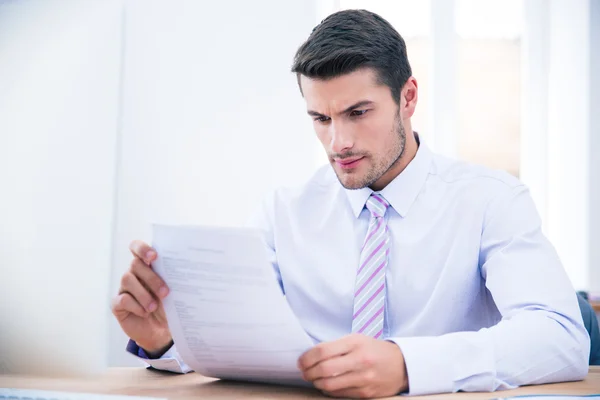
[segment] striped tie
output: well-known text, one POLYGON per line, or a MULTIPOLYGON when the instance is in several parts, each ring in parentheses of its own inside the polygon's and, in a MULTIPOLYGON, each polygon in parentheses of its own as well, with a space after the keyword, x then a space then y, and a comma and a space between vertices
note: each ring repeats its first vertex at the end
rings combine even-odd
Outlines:
POLYGON ((359 266, 356 279, 354 299, 354 310, 352 328, 352 333, 359 333, 376 338, 380 337, 383 332, 385 297, 385 276, 390 246, 390 237, 384 216, 389 204, 381 195, 373 193, 367 201, 366 208, 372 213, 367 234, 361 253, 359 266))

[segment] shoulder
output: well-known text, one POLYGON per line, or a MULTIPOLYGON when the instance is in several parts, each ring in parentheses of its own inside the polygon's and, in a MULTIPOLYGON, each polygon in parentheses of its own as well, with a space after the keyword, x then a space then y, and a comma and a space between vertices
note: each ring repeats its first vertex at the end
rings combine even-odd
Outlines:
POLYGON ((285 185, 269 191, 263 198, 261 213, 268 216, 272 223, 274 219, 284 218, 292 216, 296 218, 307 214, 312 211, 323 209, 323 206, 328 202, 337 197, 341 191, 341 186, 332 168, 328 165, 324 165, 316 170, 306 181, 293 185, 285 185))
POLYGON ((483 166, 438 155, 433 156, 427 183, 431 195, 427 197, 433 204, 451 211, 459 215, 468 215, 481 221, 482 226, 486 226, 495 216, 511 214, 518 215, 529 220, 537 215, 528 187, 516 177, 504 171, 483 166))
POLYGON ((333 194, 339 191, 341 187, 335 174, 330 165, 323 165, 317 169, 313 175, 308 179, 300 184, 280 187, 272 192, 272 201, 275 208, 283 206, 289 209, 293 209, 299 207, 305 208, 318 205, 331 198, 333 194))
POLYGON ((439 155, 434 155, 430 171, 430 179, 440 185, 444 186, 448 189, 460 190, 469 194, 496 195, 511 193, 521 188, 525 185, 516 177, 502 170, 494 169, 480 165, 463 161, 453 159, 439 155))

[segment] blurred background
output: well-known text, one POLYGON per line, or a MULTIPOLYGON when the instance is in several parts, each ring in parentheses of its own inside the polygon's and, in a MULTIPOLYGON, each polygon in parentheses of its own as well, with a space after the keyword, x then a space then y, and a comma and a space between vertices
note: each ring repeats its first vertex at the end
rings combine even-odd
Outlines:
MULTIPOLYGON (((366 8, 387 18, 406 40, 410 62, 421 91, 413 126, 435 152, 508 171, 528 184, 541 215, 544 230, 556 247, 575 289, 600 295, 600 5, 600 0, 265 0, 244 1, 138 0, 68 1, 0 0, 0 281, 5 274, 22 276, 22 282, 37 281, 37 296, 52 296, 55 281, 67 282, 75 300, 95 291, 104 293, 95 310, 73 310, 75 316, 92 324, 98 311, 110 320, 111 366, 136 363, 124 351, 126 339, 108 315, 108 303, 130 261, 128 243, 135 238, 150 241, 150 224, 154 222, 237 226, 243 224, 269 190, 282 185, 295 185, 306 179, 326 161, 290 68, 294 52, 320 20, 340 9, 366 8), (91 276, 95 277, 93 287, 78 284, 91 276), (29 273, 41 264, 48 267, 43 273, 29 273)), ((10 298, 23 288, 3 288, 0 313, 10 306, 10 298)))

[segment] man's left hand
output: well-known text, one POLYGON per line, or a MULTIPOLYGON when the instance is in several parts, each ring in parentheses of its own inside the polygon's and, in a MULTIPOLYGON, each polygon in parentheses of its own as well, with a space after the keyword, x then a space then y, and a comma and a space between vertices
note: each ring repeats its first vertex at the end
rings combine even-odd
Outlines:
POLYGON ((334 397, 343 397, 366 398, 392 396, 404 391, 408 390, 408 379, 403 355, 400 349, 395 343, 376 339, 358 334, 352 334, 335 341, 321 343, 309 350, 300 357, 298 365, 303 374, 304 379, 313 383, 315 387, 334 397))

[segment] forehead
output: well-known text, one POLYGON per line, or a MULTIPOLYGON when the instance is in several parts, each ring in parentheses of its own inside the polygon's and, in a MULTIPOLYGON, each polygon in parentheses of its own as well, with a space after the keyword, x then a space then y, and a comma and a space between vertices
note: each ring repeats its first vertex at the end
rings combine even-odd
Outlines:
POLYGON ((375 72, 370 69, 361 69, 348 74, 326 80, 309 78, 303 75, 300 78, 300 83, 303 95, 309 108, 339 108, 346 107, 359 101, 368 100, 375 102, 382 102, 388 99, 392 100, 391 94, 388 87, 379 83, 375 72))

